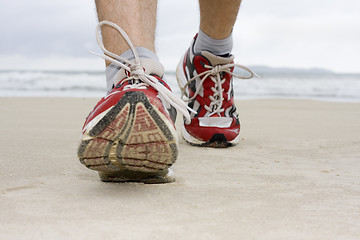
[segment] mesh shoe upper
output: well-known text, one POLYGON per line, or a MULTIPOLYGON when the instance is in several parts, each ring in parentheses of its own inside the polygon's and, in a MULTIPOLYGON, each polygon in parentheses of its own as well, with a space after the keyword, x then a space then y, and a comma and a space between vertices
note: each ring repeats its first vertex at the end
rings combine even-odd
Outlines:
MULTIPOLYGON (((126 92, 137 91, 143 92, 148 98, 151 103, 174 123, 176 118, 177 113, 175 108, 171 105, 166 102, 156 89, 135 79, 126 80, 131 74, 128 70, 120 69, 116 75, 114 79, 114 86, 110 92, 99 101, 87 118, 84 127, 83 132, 89 128, 88 124, 92 121, 98 116, 109 109, 116 104, 123 96, 126 92)), ((164 73, 162 65, 158 62, 151 59, 140 59, 141 65, 146 73, 154 77, 160 83, 164 86, 170 91, 171 91, 169 86, 164 79, 164 73)), ((92 123, 92 125, 96 123, 92 123)))

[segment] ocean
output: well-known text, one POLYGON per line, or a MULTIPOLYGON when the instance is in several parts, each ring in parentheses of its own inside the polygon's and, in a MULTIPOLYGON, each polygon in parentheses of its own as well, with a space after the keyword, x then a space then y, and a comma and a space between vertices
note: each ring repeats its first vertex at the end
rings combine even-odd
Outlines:
MULTIPOLYGON (((360 102, 360 74, 341 74, 319 69, 304 70, 294 69, 275 69, 264 67, 252 67, 262 78, 255 78, 248 80, 235 79, 234 83, 235 99, 280 98, 289 98, 312 99, 332 101, 360 102)), ((106 92, 105 74, 101 71, 50 71, 2 70, 0 73, 0 97, 77 97, 81 98, 98 97, 102 97, 106 92)), ((180 91, 177 85, 175 74, 174 72, 167 72, 166 74, 169 84, 177 95, 180 96, 180 91)))

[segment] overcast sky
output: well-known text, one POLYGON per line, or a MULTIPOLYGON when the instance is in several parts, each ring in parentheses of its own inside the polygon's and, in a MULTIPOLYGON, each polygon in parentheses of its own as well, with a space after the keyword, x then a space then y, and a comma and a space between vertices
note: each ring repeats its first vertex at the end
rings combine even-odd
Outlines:
MULTIPOLYGON (((300 1, 288 0, 243 0, 238 20, 234 28, 234 46, 233 53, 236 57, 235 62, 246 65, 265 65, 275 67, 285 67, 308 68, 316 67, 329 69, 339 72, 360 72, 360 1, 352 0, 337 1, 333 0, 304 0, 300 1)), ((87 50, 98 50, 95 41, 96 14, 93 0, 64 0, 60 1, 42 0, 18 0, 12 1, 0 0, 0 69, 78 69, 99 70, 103 69, 103 61, 89 54, 87 50)), ((197 31, 199 22, 198 9, 198 4, 196 0, 159 0, 157 37, 156 44, 158 55, 168 71, 174 70, 179 58, 190 44, 191 39, 197 31)))

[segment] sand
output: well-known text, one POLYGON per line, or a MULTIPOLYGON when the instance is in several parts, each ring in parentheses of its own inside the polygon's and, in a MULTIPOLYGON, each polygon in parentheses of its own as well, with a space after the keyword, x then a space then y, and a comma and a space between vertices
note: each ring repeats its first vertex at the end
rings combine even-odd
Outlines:
POLYGON ((174 169, 177 179, 176 183, 161 185, 148 185, 136 183, 101 183, 96 173, 87 169, 78 162, 76 155, 77 145, 81 128, 85 118, 97 100, 93 99, 47 98, 0 98, 0 239, 207 239, 318 239, 360 239, 360 103, 338 103, 307 100, 244 100, 237 102, 242 123, 241 140, 238 146, 226 149, 216 149, 192 147, 180 140, 180 154, 174 169))

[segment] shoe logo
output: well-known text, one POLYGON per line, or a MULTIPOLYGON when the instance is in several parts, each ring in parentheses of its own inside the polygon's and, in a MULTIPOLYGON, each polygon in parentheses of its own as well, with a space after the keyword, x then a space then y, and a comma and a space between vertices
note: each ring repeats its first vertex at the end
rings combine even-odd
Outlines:
POLYGON ((118 92, 115 91, 113 92, 112 92, 106 96, 105 96, 104 100, 106 100, 112 95, 116 94, 118 92))
POLYGON ((199 126, 204 127, 211 127, 226 128, 230 127, 233 120, 231 117, 200 117, 198 118, 199 122, 199 126))

